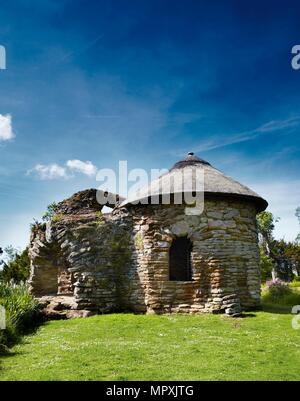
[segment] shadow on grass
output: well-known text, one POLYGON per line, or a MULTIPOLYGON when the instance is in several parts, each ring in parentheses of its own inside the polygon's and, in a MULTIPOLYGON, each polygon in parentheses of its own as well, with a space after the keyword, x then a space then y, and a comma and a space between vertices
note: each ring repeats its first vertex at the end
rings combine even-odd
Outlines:
MULTIPOLYGON (((12 348, 17 345, 26 343, 26 336, 32 335, 36 333, 39 328, 47 323, 46 319, 42 315, 40 312, 32 317, 31 321, 28 320, 22 323, 16 332, 12 333, 8 332, 6 336, 4 343, 0 344, 0 358, 13 356, 17 353, 13 351, 12 352, 12 348)), ((1 372, 1 367, 0 370, 1 372)))
MULTIPOLYGON (((23 355, 27 354, 27 352, 21 351, 14 351, 13 348, 12 348, 5 346, 0 347, 0 379, 1 377, 1 373, 3 373, 6 369, 2 366, 2 362, 6 359, 14 357, 18 355, 23 355)), ((15 342, 15 344, 10 347, 13 347, 14 345, 21 344, 25 344, 26 342, 26 340, 22 337, 20 337, 19 341, 15 342)), ((34 334, 34 332, 31 333, 34 334)))
MULTIPOLYGON (((17 355, 22 355, 26 354, 26 352, 20 351, 15 351, 11 349, 8 349, 7 351, 1 354, 0 355, 0 361, 6 359, 13 357, 17 355)), ((2 369, 4 368, 1 368, 1 364, 0 366, 0 373, 2 369)), ((22 341, 19 343, 21 344, 24 342, 22 341)))
POLYGON ((238 317, 243 318, 252 318, 258 316, 254 313, 250 313, 244 312, 238 317))
POLYGON ((276 305, 278 304, 271 304, 263 302, 262 305, 262 311, 269 313, 282 314, 291 314, 292 306, 276 305))

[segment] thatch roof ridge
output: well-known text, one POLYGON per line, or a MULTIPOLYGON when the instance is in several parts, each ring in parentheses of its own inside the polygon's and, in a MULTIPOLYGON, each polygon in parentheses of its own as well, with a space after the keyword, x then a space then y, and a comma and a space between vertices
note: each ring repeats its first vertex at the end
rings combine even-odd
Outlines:
POLYGON ((187 158, 178 162, 171 168, 169 172, 164 174, 156 180, 155 180, 135 194, 124 201, 120 206, 125 206, 148 198, 150 193, 151 196, 179 193, 176 189, 176 183, 181 181, 184 175, 184 192, 193 192, 195 188, 203 188, 203 178, 202 171, 204 175, 204 193, 207 194, 228 197, 228 196, 246 199, 255 203, 257 206, 258 211, 264 210, 268 204, 260 195, 231 177, 226 175, 222 172, 212 166, 204 160, 199 158, 190 152, 187 158), (200 175, 194 174, 198 171, 200 175), (171 186, 167 184, 171 181, 171 186))

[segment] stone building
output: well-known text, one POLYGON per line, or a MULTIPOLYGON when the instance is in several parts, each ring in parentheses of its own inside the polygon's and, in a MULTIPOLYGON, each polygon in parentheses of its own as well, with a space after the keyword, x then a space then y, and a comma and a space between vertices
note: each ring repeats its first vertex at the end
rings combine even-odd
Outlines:
MULTIPOLYGON (((30 246, 31 268, 30 287, 35 295, 44 299, 48 309, 60 312, 85 316, 91 313, 105 313, 121 311, 132 311, 138 313, 176 313, 225 312, 232 315, 258 307, 260 303, 260 279, 258 241, 256 226, 256 214, 267 207, 267 202, 250 189, 225 175, 205 161, 190 153, 185 160, 180 161, 167 173, 127 200, 117 198, 117 205, 107 204, 113 207, 111 213, 101 213, 102 207, 97 200, 97 191, 93 189, 80 192, 59 204, 51 221, 46 224, 39 224, 33 227, 30 246), (195 185, 200 177, 204 178, 204 202, 202 211, 197 204, 177 203, 177 181, 183 177, 185 186, 182 191, 196 196, 195 185), (149 202, 149 194, 154 195, 155 202, 149 202), (63 309, 72 309, 68 313, 63 309), (172 183, 166 187, 167 181, 172 183)), ((110 200, 111 194, 105 194, 110 200)))

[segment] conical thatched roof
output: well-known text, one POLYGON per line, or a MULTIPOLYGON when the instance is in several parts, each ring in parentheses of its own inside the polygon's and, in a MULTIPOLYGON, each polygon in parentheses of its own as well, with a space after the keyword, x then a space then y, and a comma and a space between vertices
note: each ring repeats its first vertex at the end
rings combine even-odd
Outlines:
POLYGON ((258 211, 265 210, 268 204, 263 198, 246 186, 241 184, 230 177, 224 174, 212 166, 206 161, 197 157, 193 153, 189 153, 187 157, 183 160, 179 161, 171 168, 169 172, 163 175, 125 200, 121 205, 122 206, 141 203, 151 195, 153 197, 170 194, 175 194, 181 192, 194 192, 196 188, 203 188, 205 196, 230 197, 249 200, 256 204, 258 211), (178 188, 178 184, 184 180, 184 190, 178 188), (203 187, 204 180, 204 189, 203 187))

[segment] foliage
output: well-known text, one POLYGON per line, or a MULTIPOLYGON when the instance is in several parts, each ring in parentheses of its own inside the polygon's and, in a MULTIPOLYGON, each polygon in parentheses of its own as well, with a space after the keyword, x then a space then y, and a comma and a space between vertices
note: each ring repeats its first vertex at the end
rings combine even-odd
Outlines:
POLYGON ((31 233, 36 234, 40 231, 40 230, 45 231, 46 227, 46 224, 38 221, 34 219, 34 222, 30 225, 31 233))
POLYGON ((263 254, 269 258, 271 258, 274 263, 273 265, 272 274, 273 278, 275 276, 276 258, 275 260, 273 251, 272 244, 274 240, 273 233, 275 227, 275 223, 278 221, 278 217, 276 220, 271 212, 264 211, 257 215, 257 229, 258 229, 260 245, 263 251, 263 254))
POLYGON ((279 279, 274 279, 276 280, 268 281, 266 284, 267 291, 268 291, 270 295, 270 299, 275 302, 277 300, 279 300, 286 295, 288 295, 292 292, 288 284, 284 282, 279 279))
POLYGON ((300 245, 295 242, 286 242, 283 240, 278 241, 274 240, 272 244, 273 250, 273 257, 276 261, 277 266, 277 270, 279 277, 287 281, 291 281, 295 275, 300 276, 300 245))
POLYGON ((29 293, 27 286, 24 284, 18 284, 0 283, 0 305, 5 308, 6 316, 6 329, 0 331, 0 351, 4 351, 5 347, 9 347, 15 344, 19 340, 21 335, 31 328, 37 322, 39 314, 38 305, 35 299, 29 293))
POLYGON ((300 288, 300 277, 296 277, 290 284, 289 282, 290 287, 293 288, 300 288))
POLYGON ((271 258, 266 255, 265 255, 264 251, 262 247, 260 247, 260 262, 261 278, 262 282, 266 282, 266 280, 270 279, 272 276, 273 263, 271 258))
POLYGON ((30 271, 30 261, 28 253, 28 246, 24 251, 20 252, 16 249, 11 246, 4 249, 8 260, 3 262, 2 269, 0 273, 0 280, 6 283, 12 281, 16 283, 24 282, 28 279, 30 271))
POLYGON ((264 280, 265 269, 268 273, 268 267, 270 266, 266 257, 271 261, 273 266, 272 271, 272 276, 275 276, 287 281, 291 281, 295 275, 300 275, 300 244, 296 242, 287 242, 283 240, 275 240, 273 236, 273 230, 278 219, 274 218, 273 214, 269 212, 263 212, 257 215, 257 224, 259 235, 261 251, 261 264, 264 270, 262 271, 263 275, 262 277, 264 280))
MULTIPOLYGON (((0 270, 3 265, 4 265, 4 261, 2 260, 2 256, 4 252, 2 248, 0 246, 0 270)), ((0 280, 1 278, 1 269, 0 271, 0 280)))
POLYGON ((300 292, 294 290, 292 286, 278 279, 271 281, 267 282, 262 294, 262 300, 264 303, 276 305, 281 306, 292 306, 300 304, 300 292))
POLYGON ((257 227, 259 235, 259 237, 261 245, 264 249, 265 253, 267 256, 271 256, 272 252, 272 241, 274 240, 273 233, 275 227, 275 223, 279 221, 279 218, 275 218, 273 214, 270 212, 265 211, 260 213, 257 216, 257 227))
POLYGON ((247 317, 240 319, 233 319, 218 315, 177 315, 163 316, 120 314, 96 316, 91 318, 62 321, 52 321, 41 327, 37 334, 26 338, 26 343, 15 346, 14 355, 9 358, 3 358, 1 374, 1 380, 113 380, 172 380, 300 380, 299 364, 300 356, 300 348, 295 346, 299 343, 299 330, 294 330, 291 325, 291 315, 261 312, 257 312, 254 317, 247 317))
POLYGON ((100 227, 104 225, 105 223, 104 216, 103 218, 103 213, 101 211, 97 211, 95 214, 96 218, 96 225, 100 227))
POLYGON ((50 204, 49 204, 46 211, 42 217, 42 220, 46 222, 49 221, 51 221, 53 217, 56 213, 58 205, 54 202, 50 204))
POLYGON ((264 211, 264 212, 259 213, 257 216, 257 225, 259 234, 261 235, 263 239, 270 240, 273 238, 273 231, 275 227, 275 223, 279 221, 279 218, 275 218, 271 212, 264 211))
MULTIPOLYGON (((300 208, 299 206, 296 210, 295 215, 298 219, 300 225, 300 208)), ((296 239, 297 242, 300 243, 300 233, 299 233, 296 239)))

